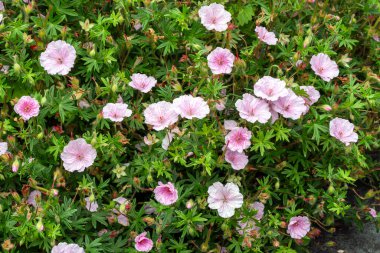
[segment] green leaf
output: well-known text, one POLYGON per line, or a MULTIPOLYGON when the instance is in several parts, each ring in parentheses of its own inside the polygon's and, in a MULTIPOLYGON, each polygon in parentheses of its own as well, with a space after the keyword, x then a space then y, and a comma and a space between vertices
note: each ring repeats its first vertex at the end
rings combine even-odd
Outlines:
POLYGON ((238 23, 238 25, 244 25, 248 23, 252 20, 252 18, 254 15, 254 10, 255 12, 254 6, 253 6, 250 4, 243 6, 239 13, 237 17, 238 23))

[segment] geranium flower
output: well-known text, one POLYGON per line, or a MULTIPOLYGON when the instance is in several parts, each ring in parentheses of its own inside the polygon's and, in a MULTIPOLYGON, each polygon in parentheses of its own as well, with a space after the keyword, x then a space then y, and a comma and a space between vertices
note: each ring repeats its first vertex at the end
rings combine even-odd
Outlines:
POLYGON ((305 97, 304 99, 306 103, 306 104, 310 106, 318 101, 320 97, 320 94, 318 90, 317 90, 312 86, 300 86, 300 89, 304 90, 308 94, 308 98, 305 97))
POLYGON ((335 61, 332 61, 328 55, 321 53, 320 52, 317 56, 313 55, 310 61, 311 67, 315 74, 319 76, 325 81, 329 81, 339 75, 339 70, 338 66, 335 61))
POLYGON ((243 152, 243 150, 248 148, 251 144, 250 140, 252 136, 252 133, 246 128, 238 127, 233 129, 226 135, 225 140, 228 149, 232 151, 243 152))
POLYGON ((153 128, 157 131, 161 130, 170 126, 178 121, 178 115, 175 111, 173 106, 171 103, 164 101, 160 101, 162 102, 155 103, 148 106, 144 111, 145 123, 153 126, 153 128))
POLYGON ((155 199, 160 203, 164 205, 170 205, 176 202, 178 198, 178 192, 175 187, 171 182, 166 183, 168 184, 163 184, 162 182, 158 182, 158 186, 154 189, 155 199))
POLYGON ((276 45, 278 40, 273 32, 268 32, 266 28, 261 26, 256 26, 255 31, 256 32, 259 39, 269 45, 276 45))
POLYGON ((0 142, 0 156, 4 155, 7 151, 8 149, 8 143, 6 142, 0 142))
POLYGON ((177 114, 181 115, 181 117, 188 119, 196 118, 201 119, 205 117, 209 114, 210 110, 209 107, 204 99, 200 97, 194 97, 190 95, 183 95, 178 98, 174 99, 173 102, 174 110, 175 110, 177 114))
POLYGON ((233 129, 238 127, 238 123, 236 121, 232 120, 224 120, 224 129, 229 131, 232 130, 233 130, 233 129))
POLYGON ((230 163, 233 169, 236 170, 241 170, 245 168, 248 163, 248 156, 243 152, 231 151, 231 150, 227 148, 225 155, 225 160, 229 163, 230 163))
POLYGON ((85 170, 85 169, 93 164, 95 159, 97 155, 96 150, 82 138, 70 141, 64 148, 60 156, 63 162, 63 167, 68 171, 72 172, 76 171, 81 172, 85 170))
POLYGON ((369 212, 372 217, 375 218, 377 217, 377 213, 375 209, 371 208, 369 208, 369 212))
POLYGON ((147 232, 144 232, 135 237, 135 249, 140 252, 149 252, 153 247, 153 241, 147 237, 146 238, 147 232))
POLYGON ((132 81, 130 83, 129 81, 129 86, 140 91, 144 93, 147 93, 156 85, 157 81, 154 77, 148 76, 144 74, 136 73, 131 76, 132 81))
POLYGON ((40 199, 41 197, 41 192, 38 190, 32 190, 34 191, 30 192, 29 196, 26 202, 26 203, 35 207, 36 208, 38 207, 36 199, 40 199))
POLYGON ((91 212, 96 212, 98 208, 98 203, 95 201, 90 201, 90 197, 86 197, 84 200, 86 201, 86 209, 91 212))
POLYGON ((213 74, 229 74, 231 73, 235 57, 230 51, 230 50, 218 47, 215 49, 207 56, 208 64, 213 74))
POLYGON ((84 249, 78 245, 73 243, 71 244, 69 244, 65 242, 62 242, 52 248, 51 253, 85 253, 84 249))
POLYGON ((289 222, 287 232, 293 239, 302 239, 310 230, 310 225, 311 225, 309 220, 308 217, 304 216, 295 216, 297 217, 292 217, 289 222))
POLYGON ((114 122, 121 122, 126 117, 128 117, 132 115, 132 112, 129 108, 128 110, 128 105, 123 103, 107 103, 102 110, 103 116, 105 119, 109 119, 114 122))
POLYGON ((257 98, 247 93, 243 94, 243 100, 239 99, 235 104, 236 107, 239 112, 240 117, 247 120, 249 122, 254 123, 257 121, 261 123, 266 123, 269 119, 271 116, 271 114, 269 110, 269 105, 263 100, 257 98))
POLYGON ((249 205, 249 208, 252 209, 256 210, 257 212, 254 217, 257 220, 261 220, 264 214, 264 209, 265 207, 263 203, 257 201, 249 205))
POLYGON ((330 135, 334 137, 342 142, 347 146, 352 142, 352 143, 356 143, 358 141, 358 137, 357 133, 354 132, 354 125, 347 120, 345 119, 338 118, 334 118, 334 119, 330 121, 329 127, 330 135))
POLYGON ((29 96, 22 96, 15 105, 14 108, 15 112, 21 116, 25 121, 29 120, 30 118, 38 116, 39 112, 40 106, 37 100, 29 96))
POLYGON ((202 6, 198 12, 199 15, 201 19, 201 23, 205 26, 207 30, 214 30, 219 32, 224 31, 228 28, 228 24, 227 23, 231 21, 231 14, 227 11, 225 10, 223 5, 215 3, 213 3, 208 6, 202 6))
POLYGON ((75 48, 71 45, 61 40, 50 42, 47 46, 46 50, 41 54, 40 59, 40 63, 45 70, 46 70, 48 74, 55 75, 55 74, 62 75, 67 75, 73 67, 76 57, 76 53, 75 48))
POLYGON ((243 204, 243 195, 241 194, 237 185, 233 183, 228 183, 224 186, 221 182, 216 182, 208 188, 208 193, 209 195, 207 201, 210 209, 217 209, 219 215, 224 218, 229 218, 233 216, 236 208, 240 208, 243 204))
POLYGON ((265 76, 261 78, 254 84, 254 94, 258 97, 271 101, 277 101, 280 97, 284 97, 288 95, 288 91, 285 86, 287 86, 285 82, 279 79, 268 76, 265 76))
POLYGON ((272 103, 272 109, 281 114, 283 117, 288 118, 295 120, 301 117, 302 114, 308 110, 308 109, 303 98, 296 95, 293 91, 289 90, 288 89, 289 93, 287 96, 279 98, 278 100, 272 103))

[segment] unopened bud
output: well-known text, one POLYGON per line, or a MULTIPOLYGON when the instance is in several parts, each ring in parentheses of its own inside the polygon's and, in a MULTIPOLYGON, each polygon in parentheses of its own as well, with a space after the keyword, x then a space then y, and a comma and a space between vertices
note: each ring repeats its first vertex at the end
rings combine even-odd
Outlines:
POLYGON ((92 204, 93 201, 94 203, 96 199, 94 195, 94 194, 92 194, 89 196, 89 200, 92 204))
POLYGON ((50 192, 52 196, 58 196, 59 192, 57 189, 51 189, 50 192))
POLYGON ((186 208, 191 209, 195 204, 195 202, 191 199, 187 201, 186 204, 186 208))
POLYGON ((89 53, 89 54, 91 57, 95 56, 96 52, 95 49, 92 49, 89 53))
POLYGON ((14 63, 13 67, 15 72, 16 73, 20 73, 21 67, 18 63, 14 63))
POLYGON ((328 191, 329 195, 330 194, 334 193, 335 189, 333 185, 331 184, 330 184, 327 191, 328 191))
POLYGON ((44 230, 44 226, 41 219, 40 219, 36 225, 36 229, 40 232, 42 232, 44 230))
POLYGON ((325 104, 321 106, 322 109, 326 111, 331 111, 332 109, 333 108, 329 105, 325 104))
POLYGON ((20 165, 20 161, 19 163, 17 156, 16 158, 12 165, 12 172, 16 173, 18 170, 20 165))

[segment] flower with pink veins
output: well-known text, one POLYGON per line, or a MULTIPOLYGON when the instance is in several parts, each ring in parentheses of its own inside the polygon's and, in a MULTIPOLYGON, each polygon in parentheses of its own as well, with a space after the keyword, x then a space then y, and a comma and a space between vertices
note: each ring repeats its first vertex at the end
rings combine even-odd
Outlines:
POLYGON ((56 245, 52 248, 51 253, 85 253, 84 249, 78 245, 76 244, 69 244, 65 242, 62 242, 57 245, 56 245))
POLYGON ((236 121, 232 120, 224 120, 224 129, 229 131, 232 130, 233 130, 233 129, 238 127, 238 123, 236 121))
POLYGON ((131 82, 129 82, 129 86, 140 91, 144 93, 147 93, 156 85, 157 81, 154 77, 148 76, 144 74, 136 73, 131 76, 131 82))
POLYGON ((271 101, 276 101, 281 97, 287 96, 288 95, 288 91, 285 86, 287 86, 285 82, 279 79, 268 76, 265 76, 261 78, 254 84, 254 94, 258 97, 271 101))
POLYGON ((351 143, 356 143, 358 140, 358 134, 354 132, 354 125, 347 120, 345 119, 338 118, 334 118, 334 119, 330 121, 329 128, 330 135, 334 137, 345 144, 347 146, 351 143))
POLYGON ((240 208, 243 204, 243 195, 241 194, 237 185, 233 183, 228 183, 224 186, 221 182, 216 182, 208 188, 208 193, 209 195, 207 201, 210 209, 216 209, 219 215, 223 218, 229 218, 233 216, 236 208, 240 208))
POLYGON ((109 119, 114 122, 121 122, 126 117, 128 117, 132 115, 132 112, 129 108, 128 110, 128 105, 123 103, 107 103, 102 110, 103 116, 105 119, 109 119))
POLYGON ((264 209, 265 207, 263 203, 257 201, 249 205, 249 208, 252 209, 256 210, 257 212, 254 217, 257 220, 261 220, 264 214, 264 209))
POLYGON ((238 127, 233 129, 226 135, 225 139, 226 147, 232 151, 243 152, 243 150, 248 148, 251 144, 250 138, 251 140, 252 134, 247 128, 240 127, 238 127))
POLYGON ((40 59, 40 63, 45 70, 46 70, 48 74, 53 75, 57 74, 60 75, 67 75, 73 67, 76 57, 76 53, 75 48, 71 45, 61 40, 57 40, 59 41, 54 41, 49 43, 45 51, 41 54, 40 59))
POLYGON ((165 101, 160 101, 162 102, 155 103, 148 106, 144 111, 145 123, 152 126, 154 130, 159 131, 164 129, 177 122, 178 120, 178 114, 175 112, 173 104, 165 101))
POLYGON ((230 74, 234 63, 235 57, 230 51, 230 50, 218 47, 212 51, 207 57, 208 63, 208 65, 211 70, 213 74, 230 74))
POLYGON ((300 86, 300 89, 304 90, 308 95, 308 98, 304 97, 304 99, 307 105, 311 106, 312 105, 318 101, 320 97, 320 94, 318 90, 317 90, 312 86, 300 86))
POLYGON ((227 11, 225 9, 223 5, 215 3, 213 3, 208 6, 203 6, 199 9, 198 14, 199 15, 201 19, 201 23, 205 26, 207 30, 214 30, 219 32, 227 30, 228 26, 228 24, 227 23, 231 21, 231 14, 227 11))
POLYGON ((247 120, 249 122, 254 123, 257 121, 261 123, 267 123, 271 116, 268 103, 265 101, 257 98, 247 93, 246 93, 244 94, 243 95, 243 100, 239 99, 235 104, 236 107, 239 112, 240 117, 247 120))
POLYGON ((375 218, 377 217, 377 213, 375 209, 371 208, 369 208, 369 212, 372 217, 375 218))
POLYGON ((325 81, 329 81, 339 75, 339 70, 338 66, 335 61, 332 61, 328 55, 321 53, 320 52, 317 56, 313 55, 310 61, 311 67, 315 74, 319 76, 325 81))
POLYGON ((307 216, 297 216, 296 217, 292 217, 289 222, 287 232, 293 239, 301 239, 306 236, 310 229, 311 224, 307 216))
POLYGON ((278 40, 273 32, 268 32, 268 30, 264 27, 260 26, 256 26, 255 31, 256 32, 259 39, 265 43, 269 45, 276 45, 278 40))
POLYGON ((298 96, 292 91, 289 88, 289 93, 287 96, 279 98, 279 99, 271 104, 273 105, 272 109, 277 112, 281 114, 283 117, 288 118, 295 120, 300 118, 302 114, 304 114, 308 109, 303 98, 298 96))
POLYGON ((8 143, 6 142, 0 142, 0 156, 1 156, 7 153, 8 147, 8 143))
POLYGON ((166 183, 168 184, 163 184, 162 182, 158 182, 158 186, 154 189, 155 199, 160 203, 164 205, 170 205, 176 202, 178 198, 178 192, 175 187, 171 182, 166 183))
POLYGON ((41 198, 41 192, 38 190, 32 190, 34 191, 30 192, 29 196, 26 202, 26 203, 35 207, 36 208, 38 207, 38 203, 41 198))
POLYGON ((91 202, 90 197, 87 197, 84 199, 86 203, 86 209, 91 212, 96 212, 98 208, 98 203, 96 201, 92 201, 91 202))
POLYGON ((29 120, 30 118, 38 116, 40 108, 40 106, 37 100, 29 96, 22 96, 15 105, 14 108, 15 112, 21 116, 25 121, 29 120))
POLYGON ((147 232, 144 232, 135 237, 135 249, 140 252, 149 252, 153 247, 153 241, 147 237, 146 238, 147 232))
POLYGON ((88 167, 92 165, 97 155, 96 150, 82 138, 70 141, 64 148, 60 156, 63 162, 63 166, 67 171, 72 172, 77 171, 82 172, 88 167))
POLYGON ((207 116, 210 112, 210 111, 209 107, 207 103, 203 98, 199 97, 194 97, 190 95, 183 95, 173 100, 173 107, 177 114, 181 115, 181 117, 188 119, 196 118, 201 119, 207 116))
POLYGON ((225 160, 229 163, 230 163, 233 169, 236 170, 241 170, 245 168, 248 163, 248 156, 243 152, 232 151, 227 148, 226 152, 225 153, 225 160))

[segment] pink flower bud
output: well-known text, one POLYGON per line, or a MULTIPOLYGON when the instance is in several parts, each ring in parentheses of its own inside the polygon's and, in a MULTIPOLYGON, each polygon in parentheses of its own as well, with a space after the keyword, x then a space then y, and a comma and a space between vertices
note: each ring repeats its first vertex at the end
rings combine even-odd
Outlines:
POLYGON ((15 158, 17 159, 13 162, 12 167, 12 172, 16 173, 18 171, 20 164, 18 160, 18 158, 15 158))
POLYGON ((325 104, 326 105, 322 105, 321 108, 326 111, 331 111, 332 109, 333 108, 329 105, 325 104))
POLYGON ((42 232, 44 230, 44 226, 41 219, 40 219, 36 225, 36 229, 40 232, 42 232))

